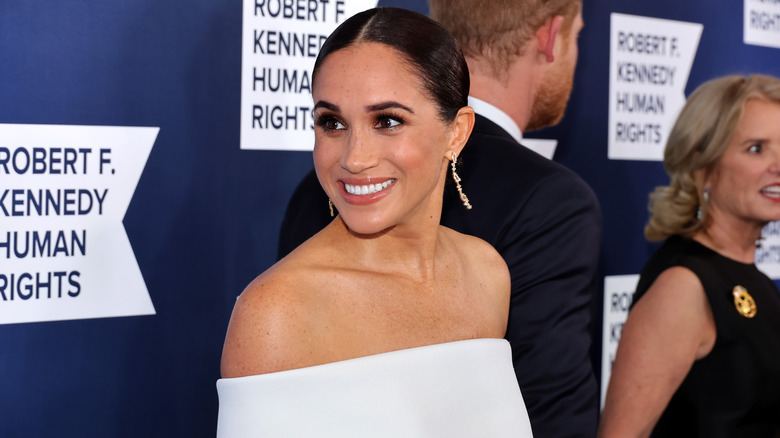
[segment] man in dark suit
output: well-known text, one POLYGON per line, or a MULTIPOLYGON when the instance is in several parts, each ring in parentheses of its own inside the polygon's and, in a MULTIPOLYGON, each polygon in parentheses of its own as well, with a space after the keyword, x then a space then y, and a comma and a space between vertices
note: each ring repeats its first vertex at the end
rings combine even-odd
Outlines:
MULTIPOLYGON (((460 232, 477 236, 494 245, 509 266, 512 283, 512 297, 506 338, 511 342, 516 373, 536 438, 595 437, 598 414, 598 391, 590 359, 591 333, 591 301, 595 293, 595 277, 601 238, 601 214, 593 191, 576 174, 522 146, 522 131, 556 124, 562 118, 571 89, 577 54, 576 38, 582 26, 581 0, 520 0, 512 2, 480 2, 477 8, 472 0, 429 0, 431 15, 451 31, 463 47, 471 77, 470 104, 478 114, 470 140, 458 160, 461 183, 474 209, 466 210, 453 183, 446 186, 441 223, 460 232)), ((279 255, 284 256, 331 221, 327 199, 313 171, 304 178, 291 199, 281 231, 279 255)))

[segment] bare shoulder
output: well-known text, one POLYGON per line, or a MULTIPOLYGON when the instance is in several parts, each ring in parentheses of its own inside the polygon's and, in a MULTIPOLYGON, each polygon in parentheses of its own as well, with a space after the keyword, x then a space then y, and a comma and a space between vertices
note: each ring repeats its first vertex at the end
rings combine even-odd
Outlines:
POLYGON ((665 270, 656 278, 645 293, 635 304, 629 315, 627 323, 638 326, 650 328, 658 333, 667 333, 671 334, 682 331, 689 336, 700 336, 704 327, 711 318, 711 311, 702 284, 696 275, 686 267, 676 266, 665 270))
POLYGON ((630 312, 623 328, 612 371, 600 425, 599 437, 648 436, 666 406, 696 360, 708 354, 715 342, 716 332, 713 317, 701 282, 693 272, 680 266, 667 269, 660 274, 630 312))
POLYGON ((702 284, 698 277, 690 269, 680 266, 675 266, 663 271, 651 285, 645 294, 635 305, 629 317, 635 320, 635 324, 645 325, 649 327, 660 325, 653 330, 664 332, 671 337, 678 337, 680 333, 685 333, 691 343, 696 346, 696 358, 700 358, 709 353, 715 341, 716 331, 711 308, 702 284))
POLYGON ((472 262, 476 264, 483 264, 487 267, 492 267, 500 271, 506 270, 506 265, 501 256, 490 244, 480 238, 459 232, 446 227, 441 228, 449 235, 452 240, 456 242, 457 246, 462 249, 463 255, 468 258, 472 262))
POLYGON ((662 271, 651 286, 651 289, 675 284, 690 289, 700 290, 704 291, 700 281, 694 272, 687 268, 682 266, 674 266, 662 271))
POLYGON ((448 228, 442 227, 454 243, 466 269, 479 279, 480 283, 485 285, 487 290, 493 291, 500 296, 506 295, 508 300, 510 289, 510 275, 507 265, 499 253, 488 243, 480 238, 455 231, 448 228))
POLYGON ((309 268, 292 260, 285 260, 278 263, 252 281, 239 296, 234 307, 229 324, 223 349, 221 366, 223 377, 234 377, 266 373, 288 368, 305 347, 299 342, 300 332, 306 330, 310 282, 312 275, 309 268))
POLYGON ((660 318, 678 319, 682 317, 700 316, 709 309, 707 298, 700 280, 690 269, 680 266, 676 266, 665 270, 654 280, 643 297, 635 305, 634 312, 651 314, 655 317, 660 318))

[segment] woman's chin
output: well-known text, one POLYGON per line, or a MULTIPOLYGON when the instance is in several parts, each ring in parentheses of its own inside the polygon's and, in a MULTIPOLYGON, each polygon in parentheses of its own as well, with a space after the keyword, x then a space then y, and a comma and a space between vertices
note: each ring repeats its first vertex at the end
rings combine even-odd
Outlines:
POLYGON ((380 234, 384 232, 390 228, 390 225, 383 221, 377 218, 353 217, 348 217, 341 216, 350 231, 355 234, 365 236, 372 236, 380 234))

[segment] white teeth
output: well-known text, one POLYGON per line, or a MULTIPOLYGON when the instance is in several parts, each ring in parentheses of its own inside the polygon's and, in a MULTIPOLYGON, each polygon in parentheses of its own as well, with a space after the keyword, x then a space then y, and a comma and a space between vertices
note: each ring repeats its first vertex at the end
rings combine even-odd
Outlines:
POLYGON ((364 195, 373 194, 385 189, 393 183, 396 179, 391 179, 381 183, 377 184, 361 185, 355 185, 345 184, 345 190, 349 193, 353 195, 364 195))
POLYGON ((771 187, 766 187, 762 189, 762 192, 767 195, 771 196, 776 197, 780 196, 780 186, 769 186, 771 187))

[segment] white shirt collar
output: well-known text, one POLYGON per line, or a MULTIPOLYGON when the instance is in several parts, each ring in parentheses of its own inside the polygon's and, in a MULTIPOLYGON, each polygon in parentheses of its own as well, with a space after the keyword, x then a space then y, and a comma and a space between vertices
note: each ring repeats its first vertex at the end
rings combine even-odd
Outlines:
POLYGON ((475 111, 477 113, 495 123, 509 134, 519 143, 522 141, 522 132, 520 128, 509 115, 491 104, 477 98, 468 95, 468 103, 475 111))

